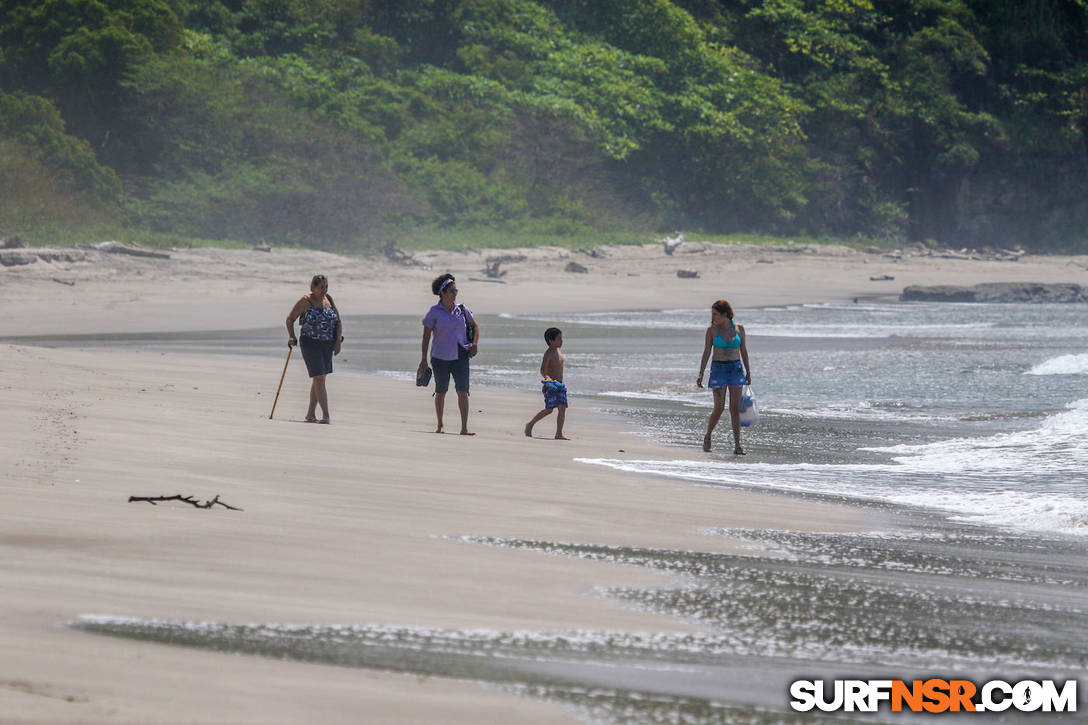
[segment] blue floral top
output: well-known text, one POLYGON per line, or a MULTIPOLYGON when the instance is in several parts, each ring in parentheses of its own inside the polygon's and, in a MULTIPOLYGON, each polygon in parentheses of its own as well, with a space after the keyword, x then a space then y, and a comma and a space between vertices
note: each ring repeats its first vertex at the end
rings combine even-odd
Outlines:
POLYGON ((336 336, 336 331, 339 318, 336 308, 314 306, 311 301, 311 306, 300 318, 300 336, 321 341, 333 341, 336 336))

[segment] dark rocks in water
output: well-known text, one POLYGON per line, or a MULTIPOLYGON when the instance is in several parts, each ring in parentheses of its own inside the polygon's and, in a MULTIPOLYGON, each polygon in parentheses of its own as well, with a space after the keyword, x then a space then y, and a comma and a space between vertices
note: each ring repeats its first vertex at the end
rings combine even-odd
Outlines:
POLYGON ((907 286, 899 297, 903 301, 978 302, 1061 303, 1079 303, 1088 302, 1088 288, 1069 283, 1054 284, 1040 283, 985 283, 970 287, 949 285, 927 286, 907 286))
POLYGON ((17 236, 0 238, 0 249, 17 249, 25 246, 17 236))
POLYGON ((676 273, 678 278, 699 278, 699 272, 695 270, 679 269, 676 273))

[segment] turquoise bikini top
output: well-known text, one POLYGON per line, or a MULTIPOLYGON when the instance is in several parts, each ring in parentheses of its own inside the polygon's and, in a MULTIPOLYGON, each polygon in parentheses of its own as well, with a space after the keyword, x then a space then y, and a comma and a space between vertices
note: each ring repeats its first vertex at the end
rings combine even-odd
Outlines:
MULTIPOLYGON (((715 348, 726 349, 735 349, 741 347, 741 339, 739 332, 735 332, 734 337, 728 342, 723 339, 720 334, 716 334, 713 340, 713 345, 715 348)), ((733 322, 734 330, 736 330, 736 324, 733 322)))

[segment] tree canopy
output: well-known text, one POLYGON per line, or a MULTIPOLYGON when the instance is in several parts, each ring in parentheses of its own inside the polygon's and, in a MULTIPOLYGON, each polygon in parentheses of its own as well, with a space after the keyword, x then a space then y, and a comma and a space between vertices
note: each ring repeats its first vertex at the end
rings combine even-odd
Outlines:
MULTIPOLYGON (((131 228, 208 239, 272 239, 326 247, 357 247, 396 231, 424 228, 532 229, 555 234, 674 229, 890 239, 933 239, 953 244, 1085 248, 1088 234, 1088 1, 1075 0, 623 0, 0 0, 0 147, 7 151, 0 188, 16 188, 15 175, 38 178, 23 189, 46 188, 131 228)), ((0 230, 50 215, 25 192, 0 201, 0 230)))

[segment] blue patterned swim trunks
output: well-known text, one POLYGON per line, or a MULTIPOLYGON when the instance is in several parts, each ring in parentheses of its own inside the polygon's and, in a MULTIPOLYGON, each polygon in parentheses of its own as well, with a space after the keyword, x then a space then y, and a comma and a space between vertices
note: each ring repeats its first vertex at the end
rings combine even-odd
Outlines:
POLYGON ((554 381, 547 381, 542 383, 542 391, 545 401, 545 408, 550 410, 560 406, 564 407, 568 406, 566 386, 562 382, 554 381))

